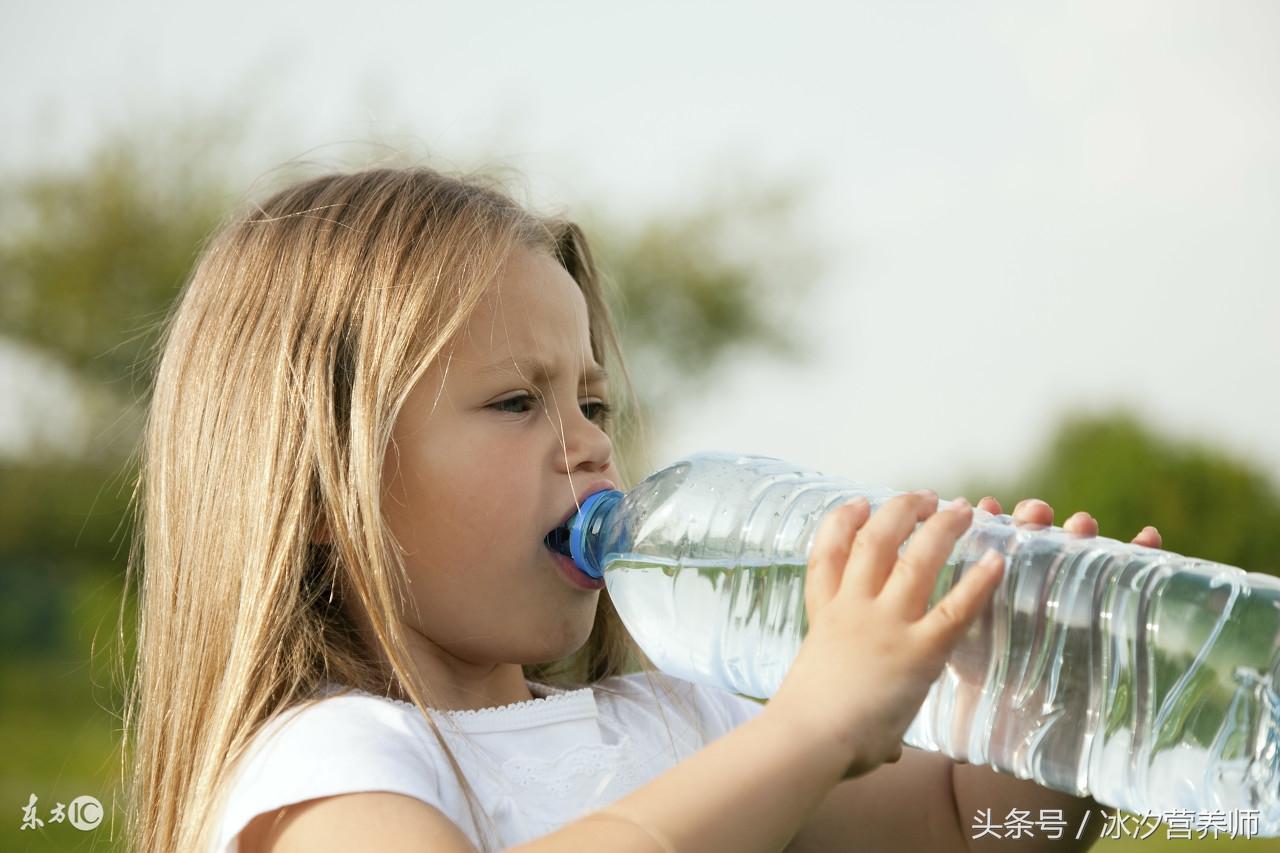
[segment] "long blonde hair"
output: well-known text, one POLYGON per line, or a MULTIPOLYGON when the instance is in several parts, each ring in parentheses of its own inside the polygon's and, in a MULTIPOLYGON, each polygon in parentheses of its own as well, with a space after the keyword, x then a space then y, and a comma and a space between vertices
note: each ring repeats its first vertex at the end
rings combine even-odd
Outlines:
MULTIPOLYGON (((130 847, 148 851, 207 849, 231 768, 266 722, 333 681, 378 695, 405 694, 422 711, 460 781, 474 819, 479 811, 473 790, 426 708, 438 706, 419 689, 396 617, 396 579, 403 569, 382 518, 380 470, 395 419, 409 391, 467 319, 516 246, 546 250, 579 284, 588 305, 592 351, 634 398, 599 275, 581 228, 561 217, 536 215, 513 200, 494 178, 479 174, 451 176, 417 165, 326 174, 303 180, 233 214, 211 237, 165 323, 142 444, 136 528, 125 581, 139 574, 137 657, 126 695, 124 749, 130 847), (376 649, 347 617, 342 601, 356 603, 372 625, 376 649), (319 545, 311 534, 323 521, 331 541, 319 545)), ((601 596, 590 638, 577 653, 561 661, 525 667, 525 677, 570 689, 650 665, 623 627, 606 594, 601 596)))

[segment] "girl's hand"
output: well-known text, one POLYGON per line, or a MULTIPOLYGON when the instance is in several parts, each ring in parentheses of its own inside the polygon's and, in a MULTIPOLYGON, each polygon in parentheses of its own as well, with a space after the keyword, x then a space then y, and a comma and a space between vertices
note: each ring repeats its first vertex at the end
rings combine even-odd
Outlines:
MULTIPOLYGON (((1048 527, 1053 524, 1054 511, 1050 505, 1040 499, 1025 499, 1017 504, 1012 514, 1015 524, 1028 524, 1048 527)), ((1081 511, 1072 515, 1063 525, 1064 530, 1087 537, 1098 535, 1098 523, 1088 513, 1081 511)), ((1156 527, 1148 526, 1132 539, 1132 543, 1154 548, 1161 548, 1162 538, 1156 527)), ((978 507, 997 516, 1002 513, 1000 504, 993 496, 986 496, 979 501, 978 507)))
POLYGON ((799 736, 814 738, 840 756, 845 780, 865 773, 902 756, 902 738, 956 643, 989 600, 1003 573, 1003 557, 975 564, 935 607, 925 612, 938 572, 972 521, 973 508, 962 498, 940 512, 933 492, 896 495, 880 507, 872 518, 867 501, 857 500, 832 510, 822 521, 809 556, 805 587, 809 631, 782 685, 767 704, 764 713, 780 720, 799 736))

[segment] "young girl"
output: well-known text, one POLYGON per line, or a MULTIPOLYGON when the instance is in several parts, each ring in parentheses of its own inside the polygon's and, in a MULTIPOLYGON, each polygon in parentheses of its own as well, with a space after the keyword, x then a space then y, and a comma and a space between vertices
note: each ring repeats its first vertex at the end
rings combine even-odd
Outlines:
MULTIPOLYGON (((978 849, 968 830, 977 810, 1058 808, 1074 827, 1091 803, 901 745, 901 738, 953 646, 990 596, 1002 566, 984 562, 928 614, 923 611, 936 572, 972 517, 967 503, 937 513, 932 493, 899 496, 870 518, 865 501, 829 513, 814 544, 806 587, 810 632, 782 688, 766 705, 657 673, 628 636, 600 586, 553 555, 543 540, 595 490, 628 487, 611 441, 610 385, 627 380, 597 272, 583 232, 566 220, 529 213, 492 182, 410 167, 332 174, 301 182, 230 219, 207 245, 164 331, 143 449, 140 518, 130 574, 141 559, 138 653, 128 712, 130 848, 151 851, 490 850, 524 843, 530 850, 675 850, 978 849)), ((1014 512, 1019 523, 1052 524, 1048 505, 1031 501, 1014 512)), ((1096 534, 1092 520, 1079 513, 1067 528, 1096 534)), ((1135 541, 1160 544, 1150 528, 1135 541)))

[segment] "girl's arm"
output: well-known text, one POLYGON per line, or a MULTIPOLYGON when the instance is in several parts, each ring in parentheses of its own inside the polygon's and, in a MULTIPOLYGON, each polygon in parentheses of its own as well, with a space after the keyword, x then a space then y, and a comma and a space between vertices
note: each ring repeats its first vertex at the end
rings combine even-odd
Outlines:
POLYGON ((1088 850, 1098 838, 1102 827, 1101 806, 1091 799, 1074 797, 980 766, 954 762, 946 755, 905 747, 900 762, 883 765, 869 774, 837 784, 798 832, 786 851, 796 853, 851 849, 866 851, 931 850, 941 853, 978 853, 984 851, 1071 853, 1088 850), (1038 822, 1052 818, 1047 810, 1060 810, 1061 825, 1056 841, 1044 832, 1038 822), (1014 831, 1005 827, 1014 809, 1022 814, 1031 831, 1014 838, 1014 831), (989 827, 1001 837, 975 829, 975 816, 990 811, 989 827), (1091 811, 1078 841, 1075 836, 1087 811, 1091 811))
POLYGON ((1008 850, 1081 852, 1089 849, 1100 837, 1104 823, 1102 806, 1090 797, 1078 797, 1046 788, 1031 781, 996 772, 989 767, 952 762, 951 777, 961 825, 970 851, 1008 850), (990 824, 995 832, 1009 837, 999 839, 992 834, 972 831, 976 815, 985 824, 986 810, 990 810, 990 824), (1013 839, 1015 816, 1030 823, 1034 837, 1013 839), (1047 836, 1038 823, 1048 819, 1061 818, 1060 829, 1051 832, 1060 835, 1056 840, 1047 836), (1061 815, 1049 815, 1050 810, 1060 811, 1061 815), (973 834, 982 834, 982 838, 972 839, 973 834), (1019 815, 1010 815, 1016 809, 1019 815))
POLYGON ((767 707, 756 717, 725 734, 657 778, 600 811, 625 816, 631 820, 605 819, 587 816, 545 836, 513 849, 528 853, 593 849, 641 853, 660 851, 663 838, 679 853, 704 850, 781 851, 841 778, 851 763, 849 756, 800 721, 767 707))

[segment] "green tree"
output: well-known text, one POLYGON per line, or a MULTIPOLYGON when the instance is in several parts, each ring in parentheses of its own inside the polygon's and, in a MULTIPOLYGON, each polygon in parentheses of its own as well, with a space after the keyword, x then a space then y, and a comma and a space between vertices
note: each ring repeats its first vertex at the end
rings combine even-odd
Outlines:
POLYGON ((1037 496, 1055 508, 1055 524, 1060 525, 1073 513, 1086 510, 1098 520, 1101 536, 1128 541, 1149 523, 1160 529, 1165 550, 1240 567, 1246 570, 1280 575, 1280 491, 1257 467, 1205 444, 1165 437, 1143 423, 1135 412, 1120 409, 1106 414, 1066 417, 1027 471, 1010 483, 974 482, 959 493, 975 498, 985 494, 997 495, 1007 513, 1021 499, 1037 496))

